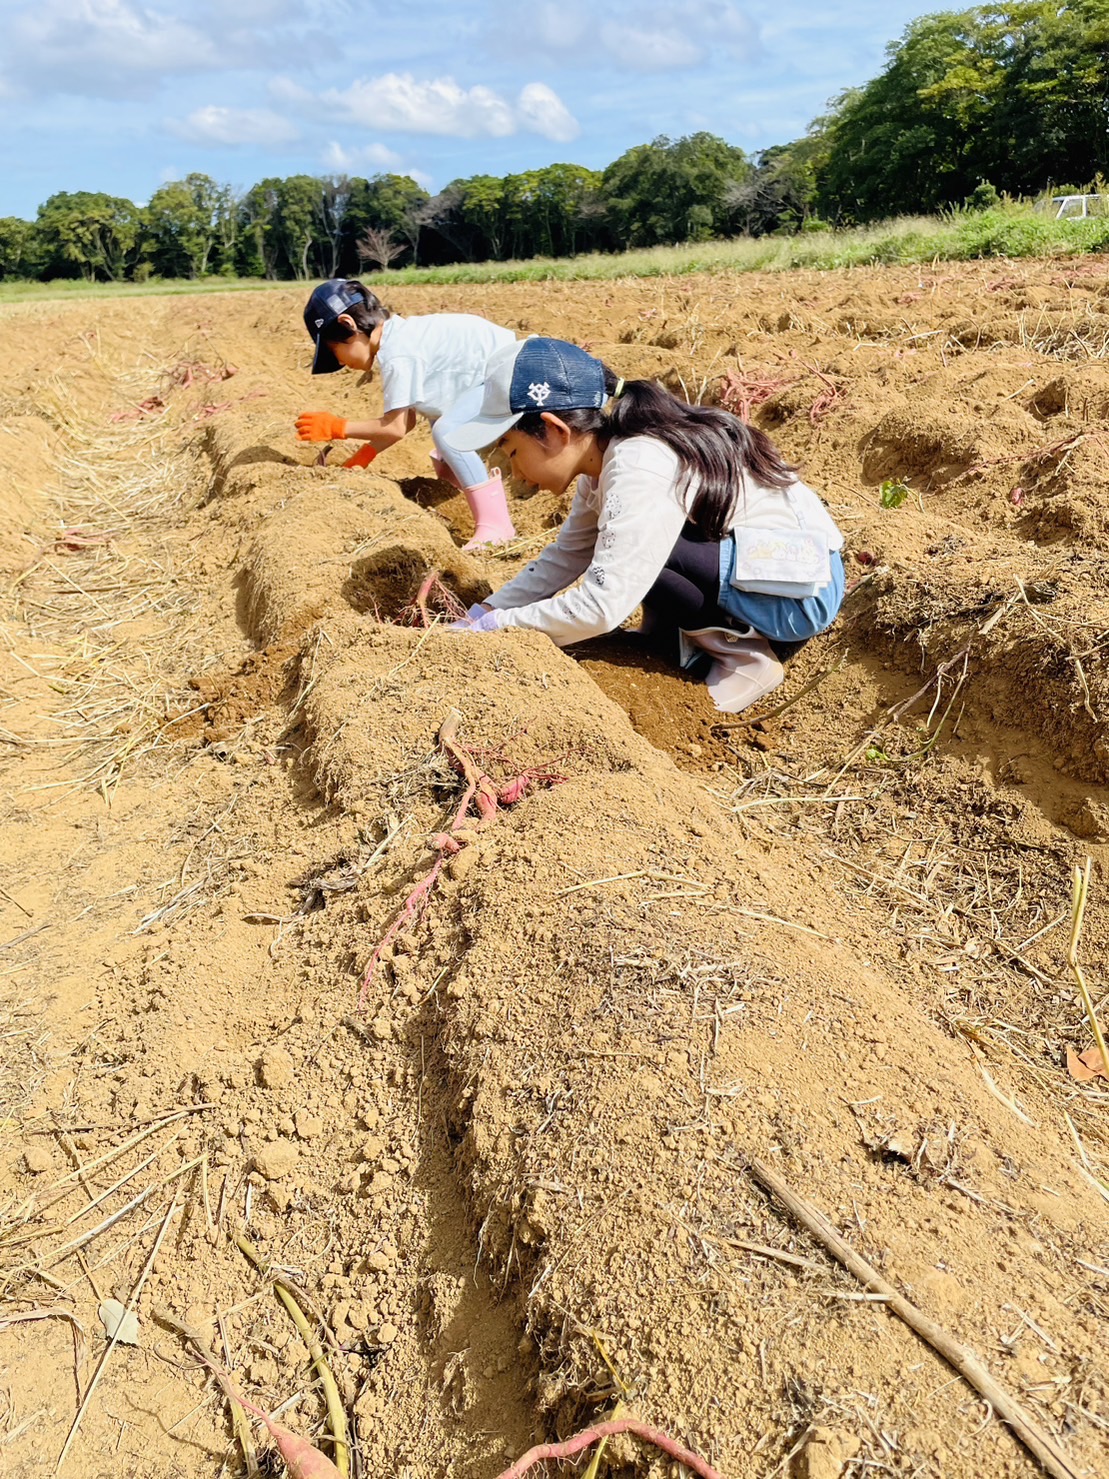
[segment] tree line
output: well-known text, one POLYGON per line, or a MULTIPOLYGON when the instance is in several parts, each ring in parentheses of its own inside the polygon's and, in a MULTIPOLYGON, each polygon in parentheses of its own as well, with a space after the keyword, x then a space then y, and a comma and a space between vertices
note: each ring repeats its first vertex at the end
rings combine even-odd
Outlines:
POLYGON ((871 83, 842 93, 800 139, 749 155, 708 132, 634 146, 601 172, 563 163, 508 176, 478 175, 453 181, 433 196, 407 176, 269 177, 241 193, 198 172, 162 186, 145 205, 99 192, 58 192, 40 206, 35 221, 0 217, 0 277, 132 280, 219 275, 290 279, 353 275, 366 268, 553 256, 826 227, 997 199, 998 191, 1022 196, 1109 173, 1109 0, 1021 0, 921 17, 888 50, 887 66, 871 83))
POLYGON ((297 279, 352 275, 367 267, 566 255, 719 236, 738 228, 730 192, 753 173, 753 165, 744 152, 705 132, 675 141, 663 138, 632 149, 603 172, 561 163, 505 177, 482 175, 456 180, 433 196, 408 177, 385 173, 372 178, 298 175, 268 178, 239 193, 199 172, 160 187, 145 206, 106 193, 66 192, 50 196, 32 221, 0 217, 0 277, 73 278, 121 281, 210 275, 297 279))

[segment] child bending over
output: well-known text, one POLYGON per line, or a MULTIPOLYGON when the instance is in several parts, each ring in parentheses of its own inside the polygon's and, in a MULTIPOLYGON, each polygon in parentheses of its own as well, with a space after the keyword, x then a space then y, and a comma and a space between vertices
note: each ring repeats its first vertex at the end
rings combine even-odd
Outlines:
POLYGON ((362 440, 368 444, 342 466, 367 466, 377 454, 401 440, 413 427, 419 414, 430 419, 436 452, 431 458, 437 475, 457 485, 465 495, 476 525, 474 536, 464 548, 503 543, 515 537, 500 472, 490 473, 477 453, 456 451, 445 441, 450 429, 478 413, 489 359, 498 350, 516 343, 514 332, 472 314, 437 314, 407 318, 392 314, 366 287, 354 280, 332 279, 313 291, 304 312, 305 324, 316 345, 312 374, 327 374, 346 368, 370 374, 376 364, 381 372, 385 410, 380 418, 352 422, 327 412, 305 412, 296 421, 298 437, 306 441, 362 440))

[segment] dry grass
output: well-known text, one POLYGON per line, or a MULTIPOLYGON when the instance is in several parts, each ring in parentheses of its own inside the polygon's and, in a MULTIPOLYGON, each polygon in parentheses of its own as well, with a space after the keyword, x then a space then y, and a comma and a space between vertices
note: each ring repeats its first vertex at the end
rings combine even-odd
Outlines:
POLYGON ((1041 313, 1033 323, 1022 312, 1018 322, 1021 347, 1054 359, 1075 362, 1109 357, 1109 327, 1103 318, 1099 320, 1076 313, 1059 317, 1041 313))
MULTIPOLYGON (((944 751, 949 730, 933 745, 944 716, 975 680, 961 662, 947 665, 947 692, 936 682, 890 710, 876 727, 860 716, 860 740, 844 743, 845 759, 808 775, 802 764, 768 766, 757 775, 725 774, 716 793, 750 831, 767 839, 802 840, 854 913, 879 925, 888 943, 890 969, 917 975, 922 1003, 931 1001, 936 1019, 966 1042, 988 1091, 1026 1124, 1050 1114, 1074 1145, 1080 1168, 1109 1201, 1109 1082, 1078 1083, 1066 1070, 1066 1048, 1084 1049, 1091 1039, 1083 1005, 1071 981, 1068 954, 1072 868, 1079 860, 1079 847, 1031 848, 1012 835, 994 793, 983 786, 978 807, 950 797, 968 782, 944 751)), ((1105 991, 1094 973, 1105 964, 1105 898, 1098 908, 1096 881, 1090 895, 1090 1003, 1094 1013, 1105 1013, 1105 991)))
MULTIPOLYGON (((178 652, 189 636, 189 589, 173 555, 167 518, 191 491, 194 475, 162 418, 117 424, 94 421, 77 406, 58 379, 43 388, 63 431, 55 487, 59 530, 53 542, 19 578, 12 592, 12 611, 38 649, 19 659, 42 684, 43 697, 58 696, 33 716, 35 737, 13 733, 14 747, 44 751, 44 768, 53 776, 35 789, 47 790, 88 784, 110 793, 126 769, 173 732, 173 722, 187 711, 187 702, 170 676, 169 649, 178 652)), ((120 379, 121 389, 138 391, 149 385, 149 370, 120 379)))
POLYGON ((99 1300, 104 1297, 97 1271, 117 1264, 161 1218, 150 1219, 152 1206, 163 1200, 165 1191, 201 1169, 205 1156, 184 1160, 177 1145, 184 1120, 213 1108, 202 1104, 171 1110, 138 1129, 125 1125, 101 1127, 101 1134, 114 1143, 93 1154, 78 1151, 70 1134, 57 1122, 41 1137, 44 1147, 54 1142, 70 1168, 60 1176, 43 1176, 24 1199, 0 1206, 0 1290, 6 1297, 35 1298, 45 1289, 62 1296, 87 1283, 99 1300))
MULTIPOLYGON (((0 1129, 9 1130, 19 1124, 23 1113, 33 1097, 46 1071, 46 1054, 49 1040, 40 1003, 22 993, 6 989, 0 981, 0 1129)), ((6 958, 0 953, 0 962, 6 958)))

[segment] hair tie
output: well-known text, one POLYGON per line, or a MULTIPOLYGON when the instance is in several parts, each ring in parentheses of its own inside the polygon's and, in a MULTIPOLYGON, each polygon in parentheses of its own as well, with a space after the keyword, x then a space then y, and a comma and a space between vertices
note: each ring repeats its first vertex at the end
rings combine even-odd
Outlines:
POLYGON ((625 380, 622 378, 618 378, 611 396, 612 401, 618 400, 622 395, 625 389, 625 380))

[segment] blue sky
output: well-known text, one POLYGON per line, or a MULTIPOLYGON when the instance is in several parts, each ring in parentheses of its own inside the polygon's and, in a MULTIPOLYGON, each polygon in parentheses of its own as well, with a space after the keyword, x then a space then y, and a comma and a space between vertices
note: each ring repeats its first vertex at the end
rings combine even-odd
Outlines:
POLYGON ((0 0, 0 139, 0 214, 30 216, 56 190, 102 190, 143 202, 162 182, 196 170, 243 188, 268 175, 395 172, 411 174, 432 191, 456 177, 481 172, 504 174, 563 160, 601 169, 635 143, 706 129, 749 151, 798 137, 836 92, 874 76, 909 19, 938 7, 908 0, 486 0, 382 4, 342 0, 0 0))

